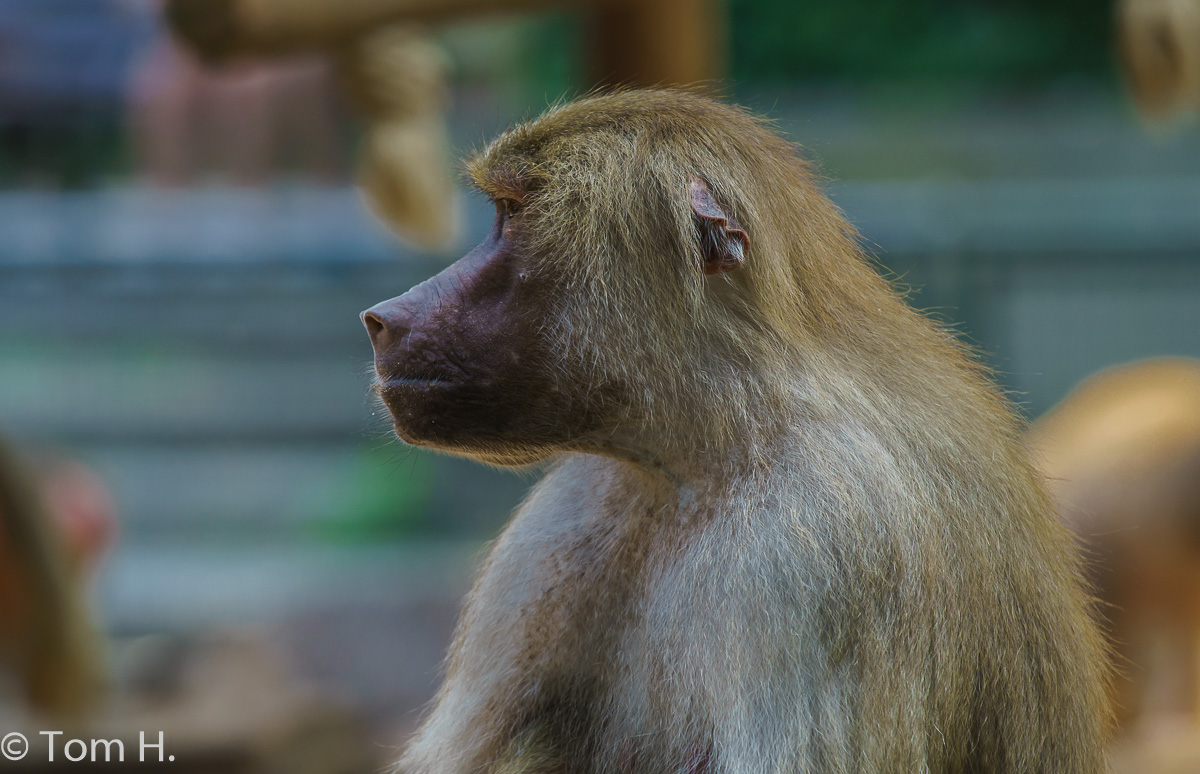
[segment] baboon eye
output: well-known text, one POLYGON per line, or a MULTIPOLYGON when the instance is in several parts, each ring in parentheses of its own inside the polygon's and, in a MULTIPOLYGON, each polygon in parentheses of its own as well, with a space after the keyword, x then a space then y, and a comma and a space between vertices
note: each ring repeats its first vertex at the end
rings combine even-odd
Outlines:
POLYGON ((497 203, 504 213, 507 218, 512 218, 520 211, 522 204, 517 200, 509 198, 499 199, 497 203))

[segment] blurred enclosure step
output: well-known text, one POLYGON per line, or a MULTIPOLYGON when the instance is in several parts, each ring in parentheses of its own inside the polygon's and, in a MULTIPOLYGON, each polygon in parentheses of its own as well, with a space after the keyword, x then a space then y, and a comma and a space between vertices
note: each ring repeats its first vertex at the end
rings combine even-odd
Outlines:
POLYGON ((106 576, 104 593, 125 601, 109 620, 119 634, 160 631, 203 632, 233 627, 267 632, 285 649, 299 674, 334 691, 354 696, 372 717, 400 717, 422 705, 432 693, 460 604, 483 548, 479 543, 427 541, 382 547, 274 547, 251 544, 214 550, 213 546, 160 546, 153 552, 137 547, 119 549, 106 576), (188 598, 186 607, 179 604, 180 597, 188 598))

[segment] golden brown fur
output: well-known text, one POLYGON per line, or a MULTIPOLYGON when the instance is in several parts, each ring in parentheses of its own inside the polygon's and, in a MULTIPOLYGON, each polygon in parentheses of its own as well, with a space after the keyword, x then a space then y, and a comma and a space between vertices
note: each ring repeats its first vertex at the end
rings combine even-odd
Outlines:
POLYGON ((1162 727, 1173 722, 1194 730, 1200 714, 1200 361, 1182 358, 1158 358, 1104 370, 1085 381, 1029 430, 1029 443, 1066 520, 1087 544, 1097 588, 1107 606, 1108 624, 1121 661, 1114 697, 1122 734, 1129 737, 1162 735, 1162 727))
POLYGON ((1200 109, 1200 3, 1195 0, 1120 0, 1117 4, 1117 27, 1120 58, 1126 81, 1138 107, 1146 117, 1154 119, 1170 118, 1181 113, 1194 113, 1200 109))
MULTIPOLYGON (((759 120, 735 108, 682 92, 630 90, 567 104, 498 138, 469 167, 484 193, 521 202, 512 227, 537 278, 551 288, 533 349, 546 349, 556 404, 588 407, 590 417, 559 444, 455 445, 453 451, 495 461, 525 462, 554 453, 552 466, 498 539, 467 602, 436 705, 399 764, 400 772, 737 772, 1032 772, 1093 774, 1103 769, 1105 650, 1086 609, 1071 548, 1019 446, 1011 409, 950 335, 907 307, 864 257, 849 225, 819 190, 809 166, 759 120), (706 276, 687 188, 698 175, 750 238, 744 266, 706 276)), ((547 418, 568 427, 574 412, 547 418)))
POLYGON ((0 442, 0 666, 11 667, 20 673, 27 700, 34 709, 61 717, 78 718, 95 702, 103 681, 103 660, 98 636, 91 623, 80 578, 74 577, 68 567, 64 549, 49 515, 44 510, 34 477, 4 442, 0 442))

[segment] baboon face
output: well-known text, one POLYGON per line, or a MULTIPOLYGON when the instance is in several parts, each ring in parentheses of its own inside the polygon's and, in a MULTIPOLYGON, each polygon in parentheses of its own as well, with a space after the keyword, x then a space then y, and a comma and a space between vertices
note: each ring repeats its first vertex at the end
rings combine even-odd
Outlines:
POLYGON ((551 129, 546 130, 535 157, 522 156, 522 134, 504 136, 475 166, 477 186, 497 203, 493 231, 478 247, 434 278, 361 314, 375 350, 376 390, 391 413, 398 436, 408 443, 433 447, 500 464, 527 464, 564 449, 588 451, 607 447, 622 423, 634 424, 647 412, 635 401, 654 391, 658 362, 684 360, 678 351, 657 352, 647 342, 664 349, 696 326, 678 301, 683 291, 673 282, 685 273, 693 283, 740 268, 750 239, 700 176, 686 169, 655 167, 651 159, 619 165, 612 139, 551 129), (650 171, 665 179, 658 198, 629 182, 650 171), (668 213, 686 212, 690 222, 676 223, 668 213), (673 273, 660 270, 665 263, 678 268, 673 273))
POLYGON ((411 444, 429 446, 503 464, 522 464, 535 461, 586 428, 588 413, 577 411, 568 397, 561 395, 552 378, 551 357, 541 332, 547 318, 552 285, 543 272, 532 272, 531 259, 524 248, 520 224, 514 221, 516 202, 499 200, 494 225, 488 236, 472 251, 439 274, 398 297, 380 303, 360 315, 372 341, 377 379, 374 388, 391 414, 398 437, 411 444))

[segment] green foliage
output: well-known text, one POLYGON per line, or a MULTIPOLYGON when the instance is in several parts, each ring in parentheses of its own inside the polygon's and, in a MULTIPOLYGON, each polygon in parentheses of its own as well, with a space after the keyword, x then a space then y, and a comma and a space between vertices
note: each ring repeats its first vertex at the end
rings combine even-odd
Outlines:
POLYGON ((361 451, 320 505, 321 514, 312 523, 316 537, 337 541, 356 541, 405 538, 437 530, 429 522, 432 470, 437 460, 430 454, 391 443, 379 448, 369 448, 361 451))
POLYGON ((581 45, 584 41, 582 22, 578 15, 559 11, 532 17, 522 29, 521 43, 524 50, 539 52, 536 57, 523 58, 518 75, 525 82, 532 93, 548 95, 551 99, 576 92, 582 75, 582 60, 581 45))
POLYGON ((799 3, 789 0, 729 0, 733 76, 740 81, 782 81, 812 79, 896 80, 931 78, 1016 84, 1035 82, 1070 75, 1105 75, 1111 66, 1110 4, 1088 0, 848 0, 799 3))
POLYGON ((465 84, 485 84, 498 90, 518 104, 566 94, 575 94, 579 87, 584 56, 582 50, 585 39, 582 15, 563 10, 546 12, 451 25, 442 30, 439 37, 455 64, 456 80, 465 84))
MULTIPOLYGON (((999 86, 1036 85, 1068 76, 1111 77, 1113 40, 1111 3, 1088 0, 827 0, 815 2, 788 0, 727 0, 732 78, 741 83, 828 80, 868 82, 940 80, 999 86)), ((587 45, 586 16, 557 11, 453 28, 446 37, 463 76, 533 94, 560 95, 579 88, 587 45)))
POLYGON ((125 172, 129 165, 127 148, 122 141, 121 127, 111 116, 83 114, 83 119, 74 124, 9 124, 0 126, 0 188, 27 186, 51 186, 69 188, 95 187, 107 177, 125 172))

